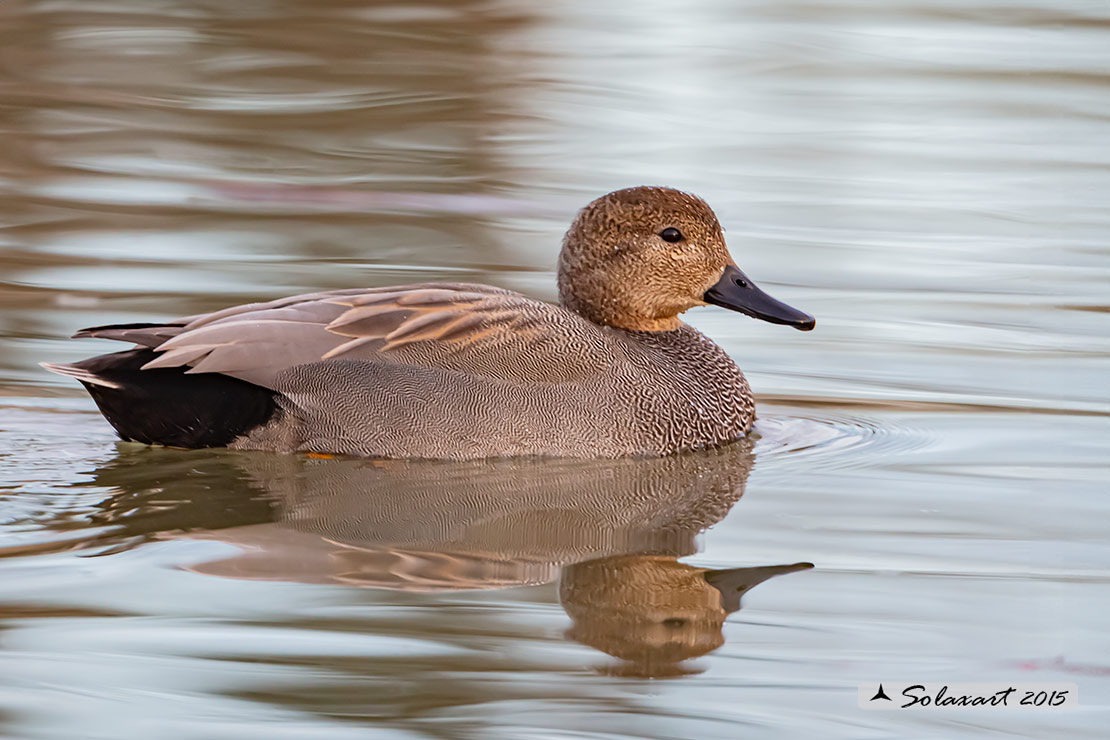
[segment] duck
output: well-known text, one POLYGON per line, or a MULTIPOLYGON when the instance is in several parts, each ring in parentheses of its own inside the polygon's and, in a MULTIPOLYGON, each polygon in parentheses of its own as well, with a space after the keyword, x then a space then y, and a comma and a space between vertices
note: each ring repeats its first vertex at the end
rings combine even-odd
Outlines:
POLYGON ((134 347, 69 364, 41 363, 48 370, 79 380, 122 440, 169 447, 233 449, 403 459, 460 460, 524 456, 602 458, 663 455, 726 444, 747 436, 756 417, 753 393, 739 366, 721 347, 679 318, 689 308, 712 305, 808 332, 816 319, 766 294, 734 263, 716 215, 701 197, 669 187, 639 186, 603 194, 577 213, 563 239, 557 269, 557 305, 490 285, 444 282, 315 292, 164 321, 97 326, 79 330, 73 338, 100 338, 131 343, 134 347))

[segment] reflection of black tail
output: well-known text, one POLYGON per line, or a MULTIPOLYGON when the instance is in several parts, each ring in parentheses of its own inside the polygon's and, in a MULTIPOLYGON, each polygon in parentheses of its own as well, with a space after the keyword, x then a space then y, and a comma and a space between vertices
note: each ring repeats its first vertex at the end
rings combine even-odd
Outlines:
POLYGON ((273 391, 218 373, 185 374, 186 368, 164 368, 141 370, 142 366, 159 356, 155 351, 143 348, 98 356, 69 365, 43 364, 47 369, 77 379, 85 386, 103 414, 124 440, 191 448, 224 446, 242 434, 268 421, 276 408, 273 391))

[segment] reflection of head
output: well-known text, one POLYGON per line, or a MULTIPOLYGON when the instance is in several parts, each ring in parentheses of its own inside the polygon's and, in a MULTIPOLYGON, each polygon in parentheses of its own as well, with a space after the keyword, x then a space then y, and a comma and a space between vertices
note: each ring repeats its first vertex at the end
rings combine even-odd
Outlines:
POLYGON ((570 638, 626 661, 619 671, 626 674, 661 677, 689 672, 677 664, 687 659, 703 655, 723 645, 722 628, 727 614, 739 608, 740 596, 755 585, 774 576, 813 567, 807 563, 755 568, 742 568, 712 571, 679 563, 674 557, 642 555, 624 555, 575 564, 564 569, 560 585, 560 598, 573 623, 567 634, 570 638))
POLYGON ((753 460, 749 439, 718 448, 658 458, 602 460, 521 459, 457 462, 314 459, 303 456, 229 452, 129 449, 97 472, 94 484, 118 489, 100 505, 99 521, 112 529, 95 544, 138 542, 167 536, 212 539, 238 546, 238 555, 189 566, 192 571, 232 578, 274 580, 422 591, 500 588, 550 582, 562 572, 561 601, 574 622, 570 637, 626 660, 626 669, 640 676, 682 672, 681 661, 719 648, 724 617, 738 607, 739 593, 766 578, 798 567, 709 571, 678 563, 676 558, 694 554, 697 534, 724 517, 742 494, 753 460))

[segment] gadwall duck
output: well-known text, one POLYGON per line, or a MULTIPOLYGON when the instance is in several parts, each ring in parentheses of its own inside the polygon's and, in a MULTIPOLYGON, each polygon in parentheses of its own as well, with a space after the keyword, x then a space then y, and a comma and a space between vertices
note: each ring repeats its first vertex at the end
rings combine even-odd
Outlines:
POLYGON ((71 364, 43 364, 83 383, 108 421, 124 440, 181 447, 220 447, 343 454, 379 457, 461 459, 525 455, 608 457, 663 454, 721 444, 744 437, 752 425, 755 407, 750 388, 739 368, 721 348, 678 318, 691 307, 712 304, 803 330, 813 329, 814 318, 766 295, 732 262, 715 213, 697 196, 665 187, 637 187, 608 193, 579 212, 563 240, 558 269, 559 305, 551 305, 508 290, 477 284, 433 283, 312 293, 158 323, 123 324, 85 329, 74 335, 126 341, 137 347, 71 364))

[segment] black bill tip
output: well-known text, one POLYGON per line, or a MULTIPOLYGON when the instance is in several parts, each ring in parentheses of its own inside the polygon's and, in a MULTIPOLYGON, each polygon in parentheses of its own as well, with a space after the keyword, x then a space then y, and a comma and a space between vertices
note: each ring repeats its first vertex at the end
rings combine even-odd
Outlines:
POLYGON ((727 265, 719 281, 706 291, 703 298, 705 302, 743 313, 751 317, 777 324, 787 325, 803 331, 813 330, 816 324, 814 317, 773 298, 760 289, 741 271, 735 265, 727 265))

